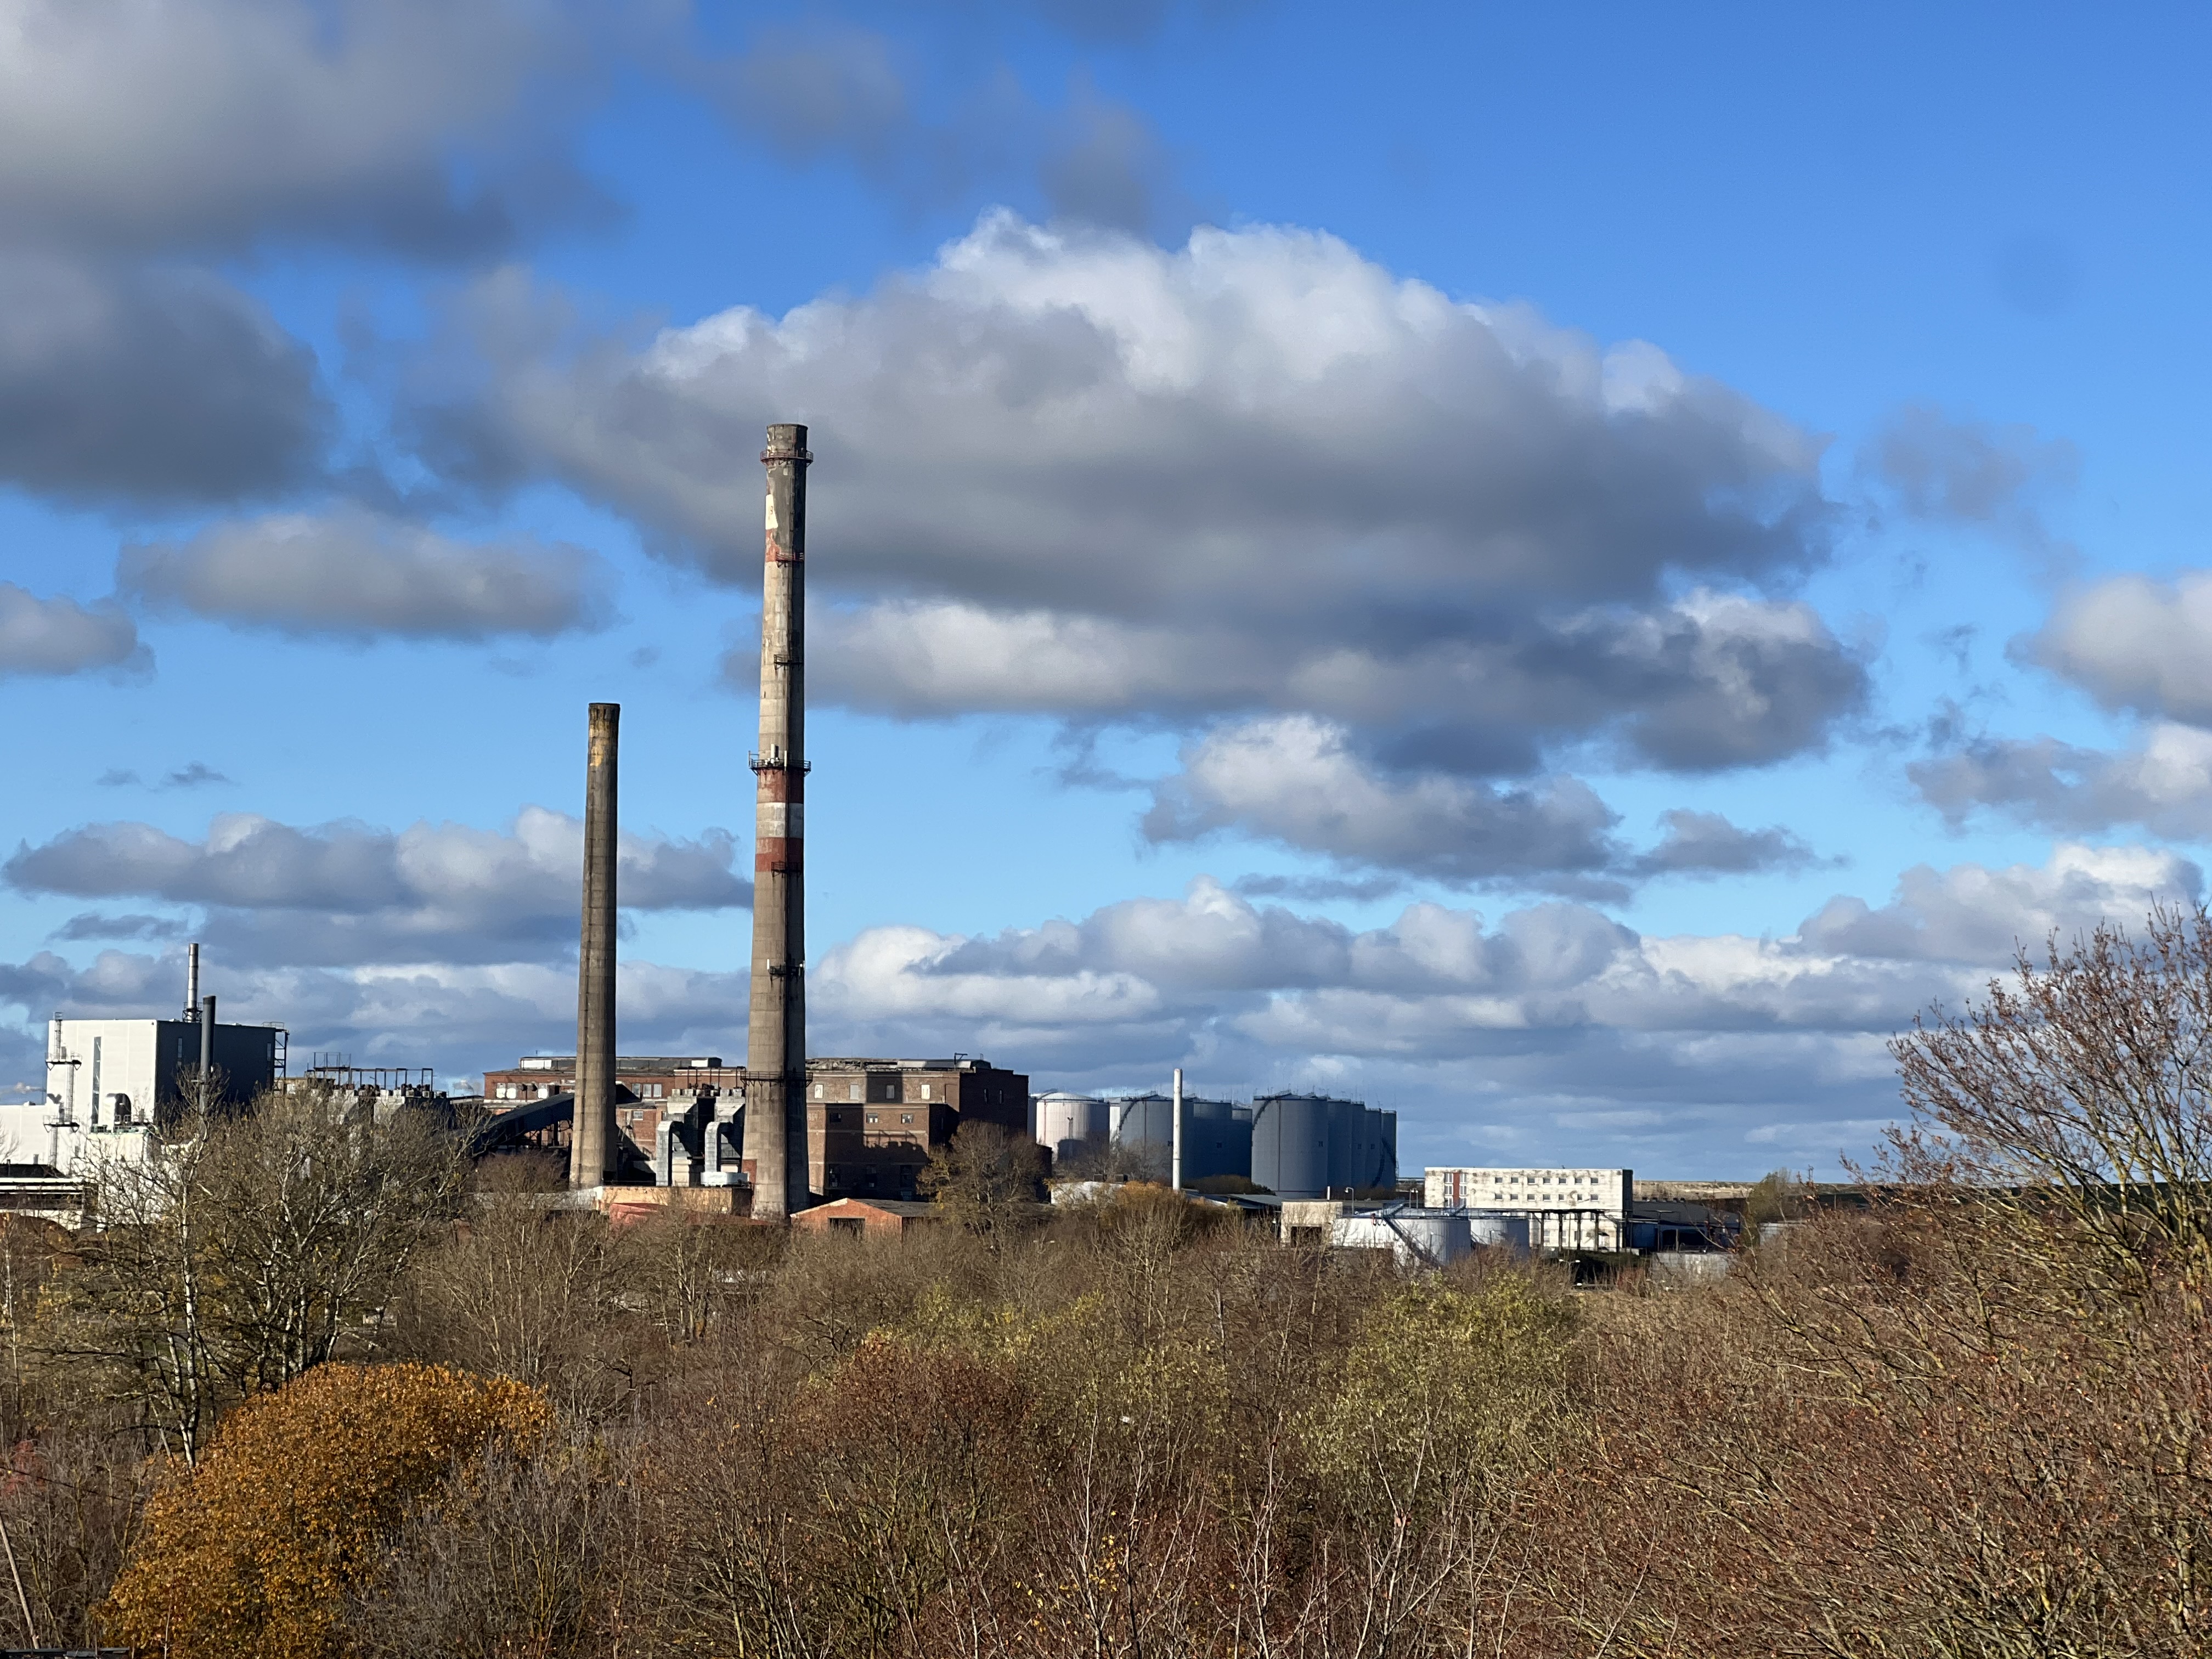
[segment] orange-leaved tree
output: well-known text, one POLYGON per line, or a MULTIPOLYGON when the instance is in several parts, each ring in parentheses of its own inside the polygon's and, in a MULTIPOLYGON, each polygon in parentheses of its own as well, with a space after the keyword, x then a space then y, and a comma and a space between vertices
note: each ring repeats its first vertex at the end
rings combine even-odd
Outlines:
POLYGON ((551 1411, 543 1393, 510 1379, 482 1377, 439 1366, 327 1364, 240 1406, 228 1419, 196 1468, 152 1499, 143 1531, 102 1613, 113 1638, 178 1659, 333 1659, 343 1653, 347 1595, 374 1564, 380 1542, 400 1523, 410 1501, 427 1494, 448 1471, 498 1444, 526 1452, 550 1426, 551 1411))

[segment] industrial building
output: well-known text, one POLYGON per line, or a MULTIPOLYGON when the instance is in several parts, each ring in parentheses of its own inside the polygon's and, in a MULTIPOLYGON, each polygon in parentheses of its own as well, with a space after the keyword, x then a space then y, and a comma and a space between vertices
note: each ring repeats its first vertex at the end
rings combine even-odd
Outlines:
POLYGON ((1424 1176, 1424 1203, 1431 1209, 1476 1209, 1528 1217, 1531 1246, 1538 1249, 1612 1251, 1632 1249, 1629 1227, 1634 1193, 1633 1171, 1623 1169, 1469 1166, 1429 1168, 1424 1176))
POLYGON ((1283 1093, 1257 1097, 1252 1103, 1251 1180, 1284 1200, 1318 1199, 1334 1194, 1390 1194, 1397 1181, 1397 1114, 1368 1108, 1360 1103, 1312 1094, 1283 1093))
MULTIPOLYGON (((963 1054, 943 1059, 820 1057, 807 1061, 805 1158, 810 1199, 849 1196, 912 1199, 932 1152, 945 1146, 966 1122, 989 1121, 1019 1137, 1028 1129, 1028 1078, 963 1054)), ((641 1170, 649 1160, 654 1185, 674 1186, 747 1184, 754 1173, 742 1152, 746 1073, 714 1055, 621 1057, 613 1060, 617 1138, 634 1145, 617 1147, 617 1166, 641 1170)), ((486 1107, 493 1115, 532 1121, 533 1133, 559 1144, 574 1097, 574 1057, 538 1054, 485 1074, 486 1107)))
POLYGON ((143 1160, 151 1133, 171 1124, 202 1097, 213 1109, 241 1106, 275 1086, 285 1068, 289 1036, 283 1027, 220 1023, 215 997, 199 995, 199 946, 187 948, 187 1004, 180 1018, 73 1019, 57 1016, 49 1022, 44 1096, 40 1101, 0 1105, 0 1159, 43 1167, 64 1176, 85 1177, 110 1159, 143 1160))
POLYGON ((966 1123, 993 1123, 1018 1138, 1029 1131, 1029 1079, 979 1059, 960 1056, 935 1060, 817 1058, 806 1066, 806 1150, 810 1190, 825 1199, 845 1196, 913 1199, 932 1151, 946 1145, 966 1123))

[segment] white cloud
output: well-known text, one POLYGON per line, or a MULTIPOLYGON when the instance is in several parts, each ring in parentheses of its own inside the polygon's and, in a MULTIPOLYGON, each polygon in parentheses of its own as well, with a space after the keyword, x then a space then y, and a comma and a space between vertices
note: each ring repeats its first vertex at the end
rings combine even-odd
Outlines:
MULTIPOLYGON (((218 815, 203 842, 189 842, 143 823, 109 823, 72 830, 38 847, 21 847, 3 866, 6 882, 19 891, 94 898, 144 898, 207 908, 204 937, 239 961, 265 964, 496 961, 573 950, 578 916, 582 843, 580 821, 540 807, 526 807, 504 834, 452 823, 420 823, 397 832, 351 823, 299 829, 250 813, 218 815)), ((712 829, 691 842, 626 834, 621 839, 617 889, 625 908, 649 910, 707 910, 749 903, 750 885, 732 870, 736 842, 727 832, 712 829)))
MULTIPOLYGON (((1407 1164, 1510 1143, 1533 1156, 1626 1162, 1656 1173, 1747 1173, 1863 1151, 1895 1101, 1885 1040, 1935 999, 1956 1005, 2008 965, 2014 937, 2139 918, 2150 902, 2196 891, 2195 867, 2161 851, 2066 847, 2045 866, 1909 871, 1882 907, 1838 897, 1787 938, 1640 935, 1583 905, 1553 902, 1498 914, 1418 902, 1386 926, 1363 929, 1250 902, 1205 878, 1176 898, 1131 898, 1084 916, 973 939, 906 926, 870 928, 822 954, 809 978, 817 1052, 980 1054, 1031 1074, 1037 1086, 1149 1085, 1179 1064, 1210 1094, 1312 1084, 1401 1109, 1407 1164)), ((240 1016, 288 1024, 295 1046, 335 1048, 453 1073, 572 1040, 575 983, 569 963, 517 933, 500 961, 425 957, 328 967, 212 953, 211 984, 240 1016)), ((621 1017, 625 1044, 742 1055, 745 976, 632 961, 623 965, 621 1017)), ((181 965, 174 948, 159 957, 106 951, 81 971, 51 954, 0 969, 0 998, 31 1012, 165 1012, 181 994, 181 965)), ((443 895, 448 884, 509 887, 447 844, 416 890, 443 895)), ((543 823, 538 831, 566 846, 574 826, 543 823)))
POLYGON ((507 240, 518 218, 588 193, 562 161, 546 118, 586 68, 587 7, 539 0, 10 0, 0 27, 0 238, 130 250, 249 242, 264 231, 368 240, 421 253, 470 251, 507 240))
POLYGON ((1182 771, 1158 786, 1144 830, 1155 841, 1188 840, 1232 826, 1349 864, 1385 866, 1455 883, 1507 878, 1545 881, 1600 878, 1616 856, 1608 835, 1614 817, 1587 787, 1572 779, 1553 780, 1531 787, 1505 788, 1434 773, 1399 779, 1379 775, 1351 752, 1343 729, 1297 715, 1218 729, 1184 750, 1182 771))
POLYGON ((64 676, 99 669, 139 668, 149 664, 150 655, 139 642, 133 623, 111 603, 84 606, 64 596, 41 599, 14 584, 0 580, 0 676, 64 676))
POLYGON ((216 524, 182 544, 127 545, 118 561, 118 586, 158 610, 297 635, 362 639, 382 635, 471 641, 513 635, 542 638, 604 623, 609 614, 612 574, 598 556, 574 545, 518 538, 471 544, 353 506, 322 514, 287 514, 216 524))
POLYGON ((1984 809, 2063 833, 2090 833, 2122 824, 2139 824, 2157 835, 2189 842, 2212 836, 2212 733, 2193 726, 2157 722, 2148 726, 2130 747, 2115 751, 2075 746, 2046 736, 2031 739, 1984 738, 1909 766, 1908 771, 1922 795, 1956 824, 1984 809))
POLYGON ((2104 706, 2212 726, 2212 573, 2191 570, 2167 584, 2132 574, 2118 576, 2064 594, 2042 632, 2023 644, 2026 655, 2089 691, 2104 706))

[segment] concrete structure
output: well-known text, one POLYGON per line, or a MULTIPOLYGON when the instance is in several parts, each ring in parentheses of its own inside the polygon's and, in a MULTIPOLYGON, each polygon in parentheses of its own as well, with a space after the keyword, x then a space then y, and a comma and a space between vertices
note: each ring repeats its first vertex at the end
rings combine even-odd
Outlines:
POLYGON ((577 1024, 578 1049, 570 1147, 570 1186, 581 1188, 604 1185, 614 1172, 616 1159, 615 1105, 617 811, 619 704, 594 702, 589 706, 577 1024))
MULTIPOLYGON (((1184 1188, 1216 1176, 1252 1176, 1254 1108, 1223 1100, 1186 1095, 1183 1101, 1182 1182, 1184 1188)), ((1106 1101, 1110 1137, 1115 1145, 1142 1147, 1156 1154, 1160 1167, 1171 1172, 1175 1115, 1172 1095, 1146 1094, 1106 1101)))
MULTIPOLYGON (((822 1057, 805 1062, 805 1132, 799 1164, 810 1200, 842 1196, 912 1197, 930 1154, 970 1121, 993 1122, 1018 1138, 1029 1133, 1028 1078, 971 1056, 939 1059, 822 1057)), ((739 1179, 739 1141, 749 1111, 725 1108, 746 1097, 747 1071, 714 1055, 624 1057, 617 1060, 616 1159, 623 1159, 631 1141, 652 1165, 656 1185, 677 1188, 732 1184, 739 1179)), ((577 1068, 574 1055, 538 1055, 484 1074, 486 1104, 495 1115, 555 1115, 530 1134, 539 1144, 562 1145, 568 1129, 561 1101, 573 1094, 577 1068)))
POLYGON ((975 1121, 994 1124, 1020 1138, 1029 1132, 1029 1079, 977 1058, 957 1056, 950 1059, 910 1060, 823 1057, 807 1063, 805 1168, 811 1192, 825 1199, 847 1196, 912 1199, 931 1151, 949 1142, 963 1126, 975 1121))
POLYGON ((916 1226, 930 1224, 939 1218, 933 1204, 889 1199, 848 1197, 831 1200, 808 1208, 793 1218, 793 1227, 820 1233, 896 1237, 916 1226))
POLYGON ((1252 1107, 1250 1179, 1285 1200, 1310 1200, 1357 1192, 1386 1194, 1395 1189, 1397 1177, 1395 1113, 1367 1108, 1359 1103, 1316 1095, 1286 1093, 1255 1098, 1252 1107))
MULTIPOLYGON (((641 1149, 652 1149, 665 1118, 684 1116, 702 1092, 734 1103, 743 1100, 744 1067, 726 1064, 719 1055, 660 1056, 618 1056, 614 1062, 614 1118, 617 1129, 626 1132, 641 1149)), ((575 1055, 526 1055, 515 1066, 483 1073, 483 1094, 487 1106, 494 1112, 574 1091, 576 1073, 575 1055)))
POLYGON ((1424 1203, 1430 1208, 1472 1208, 1524 1216, 1530 1221, 1530 1244, 1537 1249, 1616 1251, 1634 1248, 1629 1229, 1634 1184, 1631 1169, 1464 1166, 1429 1168, 1425 1173, 1424 1203))
POLYGON ((753 1177, 755 1216, 774 1219, 805 1208, 809 1201, 807 1159, 802 1155, 807 1133, 804 904, 804 612, 807 428, 801 424, 770 425, 762 459, 767 471, 758 748, 750 761, 757 780, 750 988, 743 1152, 753 1177))

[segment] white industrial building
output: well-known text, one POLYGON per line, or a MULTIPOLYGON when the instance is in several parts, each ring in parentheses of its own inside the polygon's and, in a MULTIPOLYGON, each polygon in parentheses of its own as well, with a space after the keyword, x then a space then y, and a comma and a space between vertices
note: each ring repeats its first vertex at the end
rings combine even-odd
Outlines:
MULTIPOLYGON (((149 1133, 173 1118, 202 1061, 202 1030, 198 1019, 69 1019, 58 1017, 49 1023, 44 1099, 0 1106, 0 1163, 41 1165, 73 1178, 90 1176, 100 1164, 116 1158, 143 1158, 149 1133)), ((213 1024, 207 1051, 221 1102, 240 1104, 273 1085, 284 1069, 286 1035, 282 1027, 213 1024)))
POLYGON ((1424 1205, 1432 1210, 1470 1209, 1528 1217, 1530 1248, 1540 1249, 1619 1250, 1630 1248, 1629 1218, 1635 1186, 1631 1169, 1468 1167, 1428 1168, 1425 1173, 1424 1205))

